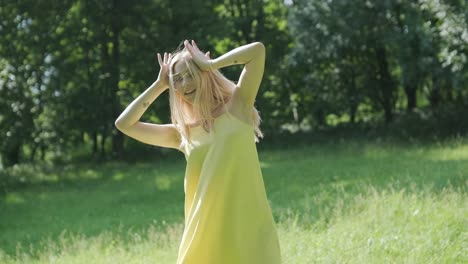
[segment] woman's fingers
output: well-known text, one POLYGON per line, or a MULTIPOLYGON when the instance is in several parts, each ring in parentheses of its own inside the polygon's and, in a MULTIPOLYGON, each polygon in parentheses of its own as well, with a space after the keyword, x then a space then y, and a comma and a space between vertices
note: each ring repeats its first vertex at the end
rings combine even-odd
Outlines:
POLYGON ((166 64, 169 64, 170 58, 171 60, 172 53, 168 53, 168 58, 166 62, 166 64))
POLYGON ((197 45, 193 39, 192 41, 192 47, 193 45, 196 49, 200 50, 199 49, 197 45))
POLYGON ((188 40, 185 40, 184 43, 187 48, 191 54, 192 53, 199 51, 197 52, 201 52, 196 44, 194 40, 193 39, 191 44, 188 40))
POLYGON ((201 51, 198 47, 194 40, 192 40, 193 45, 198 52, 203 53, 201 51))
POLYGON ((197 65, 202 69, 204 70, 208 70, 208 66, 207 65, 208 61, 206 61, 210 59, 210 53, 209 51, 205 53, 200 50, 194 40, 191 41, 191 43, 187 40, 185 40, 184 43, 185 46, 188 51, 197 65))
POLYGON ((165 51, 163 59, 160 53, 157 53, 158 61, 160 65, 167 64, 168 64, 170 59, 172 55, 172 53, 168 53, 166 52, 165 51))
POLYGON ((192 47, 190 45, 186 39, 184 42, 184 44, 186 48, 189 53, 189 54, 193 55, 192 47))
POLYGON ((164 64, 162 62, 160 53, 157 53, 158 61, 160 65, 164 64))

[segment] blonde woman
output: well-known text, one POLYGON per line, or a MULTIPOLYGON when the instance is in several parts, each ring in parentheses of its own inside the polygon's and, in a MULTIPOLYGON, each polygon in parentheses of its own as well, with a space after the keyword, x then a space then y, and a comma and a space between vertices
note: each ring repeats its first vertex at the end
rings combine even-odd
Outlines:
POLYGON ((164 58, 158 53, 160 71, 157 80, 125 109, 115 122, 116 127, 125 134, 144 143, 162 147, 177 149, 183 153, 187 162, 184 181, 185 203, 185 226, 178 252, 177 264, 275 264, 281 262, 280 246, 275 224, 266 194, 256 146, 259 137, 263 136, 259 128, 260 117, 254 106, 255 99, 263 76, 265 60, 265 47, 261 42, 257 42, 238 47, 215 59, 210 59, 209 52, 205 54, 199 49, 194 41, 190 42, 185 40, 183 49, 179 49, 173 54, 164 53, 164 58), (167 88, 170 94, 171 124, 152 124, 139 121, 147 107, 167 88), (235 64, 245 65, 237 84, 227 79, 218 69, 235 64))

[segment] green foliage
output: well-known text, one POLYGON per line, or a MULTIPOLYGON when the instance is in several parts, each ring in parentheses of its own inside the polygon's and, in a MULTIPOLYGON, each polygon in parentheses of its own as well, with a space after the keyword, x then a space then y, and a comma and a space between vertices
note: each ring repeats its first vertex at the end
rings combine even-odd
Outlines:
MULTIPOLYGON (((114 127, 115 120, 128 104, 153 82, 157 73, 156 52, 173 52, 183 39, 196 39, 202 49, 216 57, 240 45, 259 40, 267 47, 265 74, 256 102, 262 118, 262 128, 270 135, 293 131, 313 131, 341 125, 367 125, 398 122, 405 110, 409 118, 422 111, 421 115, 435 117, 447 107, 462 109, 468 100, 467 42, 466 1, 350 1, 259 1, 249 0, 227 1, 109 1, 68 0, 59 2, 23 0, 2 3, 0 11, 0 133, 4 136, 0 146, 3 167, 31 161, 66 162, 75 157, 73 151, 89 151, 79 157, 98 160, 131 158, 140 149, 114 127)), ((170 123, 168 96, 165 92, 148 110, 142 121, 170 123)), ((230 67, 221 70, 233 81, 237 81, 242 67, 230 67)))
POLYGON ((288 21, 297 45, 293 48, 289 71, 304 77, 295 79, 302 88, 301 95, 309 95, 308 100, 302 103, 308 107, 301 111, 301 118, 319 120, 318 124, 324 124, 327 114, 341 115, 348 113, 351 122, 355 122, 361 104, 372 106, 373 114, 384 110, 384 117, 387 123, 392 122, 399 101, 404 101, 409 112, 418 106, 418 93, 423 90, 433 107, 451 100, 466 101, 467 86, 461 84, 467 82, 466 67, 467 28, 465 14, 460 10, 466 10, 465 2, 437 1, 421 1, 417 2, 399 1, 362 1, 354 2, 337 0, 332 2, 314 1, 295 1, 291 8, 288 21), (404 98, 399 98, 400 88, 404 93, 404 98))

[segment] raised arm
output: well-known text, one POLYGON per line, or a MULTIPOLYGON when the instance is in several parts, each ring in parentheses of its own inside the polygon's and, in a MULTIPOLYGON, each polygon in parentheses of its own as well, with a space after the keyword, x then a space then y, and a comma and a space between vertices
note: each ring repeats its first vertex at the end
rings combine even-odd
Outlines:
POLYGON ((135 139, 147 144, 164 147, 179 149, 181 141, 179 135, 179 133, 173 124, 157 124, 147 123, 138 121, 147 109, 150 104, 163 92, 168 88, 167 71, 169 57, 165 54, 163 63, 159 54, 158 55, 159 62, 161 66, 161 70, 158 79, 132 102, 127 107, 115 121, 115 126, 123 133, 135 139))
POLYGON ((237 84, 238 88, 236 91, 238 97, 242 100, 244 105, 249 109, 254 105, 255 99, 258 92, 261 81, 263 77, 266 52, 265 47, 261 42, 255 42, 238 47, 230 51, 215 59, 208 60, 204 60, 200 54, 201 54, 194 41, 192 47, 186 40, 185 44, 192 56, 196 57, 197 64, 202 64, 202 69, 208 70, 211 69, 217 69, 238 64, 245 64, 240 76, 237 84))

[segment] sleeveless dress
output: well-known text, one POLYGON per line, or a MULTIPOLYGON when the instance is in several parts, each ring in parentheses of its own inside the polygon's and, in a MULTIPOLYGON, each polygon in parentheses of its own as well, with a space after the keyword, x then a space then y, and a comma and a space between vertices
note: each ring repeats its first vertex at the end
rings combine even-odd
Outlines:
POLYGON ((239 119, 230 113, 226 111, 214 120, 214 129, 209 133, 200 126, 190 128, 191 144, 184 140, 180 149, 184 153, 187 163, 184 182, 185 202, 185 226, 178 252, 177 264, 281 264, 280 246, 275 223, 267 198, 258 157, 253 126, 239 119))

